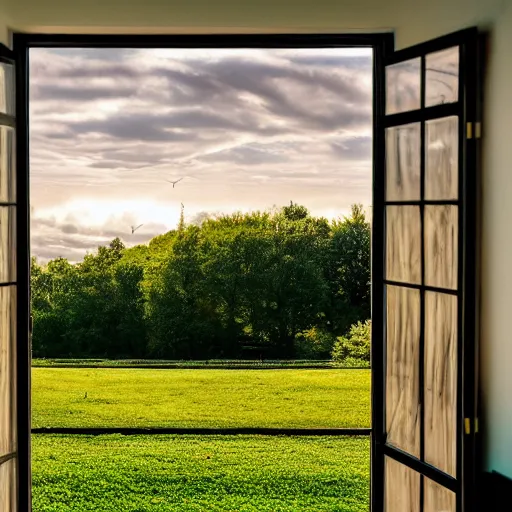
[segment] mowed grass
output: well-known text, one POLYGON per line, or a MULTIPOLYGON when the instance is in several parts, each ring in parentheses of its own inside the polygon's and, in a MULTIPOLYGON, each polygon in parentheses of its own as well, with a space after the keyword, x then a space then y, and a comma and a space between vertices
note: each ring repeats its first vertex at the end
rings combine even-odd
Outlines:
POLYGON ((204 436, 187 435, 175 436, 83 436, 33 435, 33 512, 84 512, 88 511, 159 512, 167 511, 192 512, 218 511, 261 512, 367 512, 369 508, 369 438, 341 437, 204 436))
POLYGON ((240 427, 339 428, 370 427, 370 370, 329 369, 323 370, 285 369, 281 370, 141 369, 88 369, 32 368, 33 410, 33 427, 240 427))

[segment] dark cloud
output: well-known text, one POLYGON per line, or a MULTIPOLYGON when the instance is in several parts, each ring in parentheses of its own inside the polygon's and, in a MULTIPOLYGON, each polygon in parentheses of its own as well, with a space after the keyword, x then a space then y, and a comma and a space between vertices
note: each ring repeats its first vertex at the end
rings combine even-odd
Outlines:
POLYGON ((371 67, 372 61, 372 57, 370 56, 345 57, 335 56, 302 56, 298 55, 289 58, 289 62, 297 65, 317 67, 333 67, 337 69, 346 69, 359 70, 371 67))
POLYGON ((135 67, 121 64, 113 64, 110 62, 105 63, 96 63, 85 66, 82 65, 62 70, 58 74, 59 78, 68 78, 75 79, 90 78, 107 77, 110 79, 126 78, 131 79, 135 79, 141 76, 141 71, 135 67))
POLYGON ((36 85, 31 91, 31 98, 40 101, 69 101, 78 102, 93 101, 103 99, 107 99, 126 98, 135 95, 137 91, 137 87, 128 87, 117 84, 110 86, 68 86, 56 84, 36 85))
POLYGON ((76 134, 95 133, 101 133, 106 134, 115 138, 124 139, 165 142, 176 142, 193 140, 197 138, 196 134, 174 132, 167 129, 179 127, 170 123, 170 116, 148 113, 146 114, 120 115, 107 118, 104 120, 97 120, 76 122, 69 125, 70 130, 76 134))
POLYGON ((372 152, 372 137, 355 137, 339 142, 335 142, 330 145, 334 153, 344 159, 357 160, 370 159, 372 152))
POLYGON ((270 152, 256 147, 246 146, 242 146, 202 156, 202 160, 206 161, 229 162, 240 165, 259 165, 273 163, 271 164, 283 163, 289 160, 286 156, 270 152))
POLYGON ((248 61, 242 58, 230 58, 212 62, 190 62, 188 71, 179 71, 159 68, 156 73, 167 78, 171 92, 179 100, 221 107, 226 104, 231 104, 230 111, 241 109, 248 113, 255 108, 243 95, 249 93, 259 100, 269 114, 291 118, 304 127, 325 130, 366 124, 370 121, 371 111, 371 88, 364 89, 353 73, 320 70, 305 66, 295 66, 248 61))
POLYGON ((150 141, 167 142, 175 142, 192 141, 200 138, 201 130, 215 131, 222 130, 231 130, 237 132, 248 132, 265 133, 273 135, 283 131, 260 122, 257 118, 249 113, 229 118, 217 113, 201 111, 197 109, 189 109, 165 114, 139 113, 128 115, 119 115, 101 120, 86 121, 76 122, 68 125, 69 129, 76 134, 93 133, 103 133, 116 138, 150 141))
POLYGON ((62 232, 68 234, 75 234, 79 232, 78 227, 72 224, 63 224, 61 228, 62 232))
POLYGON ((89 61, 88 64, 95 61, 111 63, 118 63, 131 58, 139 52, 139 50, 132 48, 56 48, 51 50, 51 54, 60 57, 66 58, 76 68, 83 67, 84 60, 89 61))

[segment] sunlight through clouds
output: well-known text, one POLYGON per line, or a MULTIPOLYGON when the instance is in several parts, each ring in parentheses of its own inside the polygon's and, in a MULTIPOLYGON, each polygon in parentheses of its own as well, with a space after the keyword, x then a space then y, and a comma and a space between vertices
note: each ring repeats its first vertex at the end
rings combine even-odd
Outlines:
POLYGON ((176 226, 182 202, 187 221, 222 212, 262 210, 294 201, 306 205, 313 214, 332 218, 349 213, 351 203, 362 203, 367 209, 371 202, 371 159, 372 57, 370 49, 326 49, 30 49, 30 116, 32 236, 32 252, 43 261, 60 255, 75 260, 118 235, 128 244, 142 243, 176 226), (144 223, 144 229, 129 237, 131 223, 144 223), (168 181, 184 178, 174 189, 168 181))

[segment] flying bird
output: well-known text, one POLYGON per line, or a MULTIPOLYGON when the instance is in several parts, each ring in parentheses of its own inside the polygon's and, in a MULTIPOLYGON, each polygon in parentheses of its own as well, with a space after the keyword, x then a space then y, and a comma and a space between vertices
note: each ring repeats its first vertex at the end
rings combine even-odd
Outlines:
POLYGON ((173 181, 166 179, 166 181, 167 181, 173 185, 173 188, 175 188, 175 185, 180 182, 183 178, 183 177, 175 181, 173 181))
POLYGON ((143 224, 141 224, 135 227, 133 226, 131 226, 131 234, 133 235, 139 228, 143 226, 143 224))

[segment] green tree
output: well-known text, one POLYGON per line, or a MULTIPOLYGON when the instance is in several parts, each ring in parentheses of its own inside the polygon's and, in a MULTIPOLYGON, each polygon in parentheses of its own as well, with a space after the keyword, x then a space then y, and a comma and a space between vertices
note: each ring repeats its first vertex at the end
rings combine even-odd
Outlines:
POLYGON ((366 219, 361 205, 353 205, 351 216, 340 221, 333 221, 331 239, 326 266, 326 278, 330 288, 330 306, 327 311, 328 319, 332 331, 336 334, 344 334, 352 324, 370 317, 371 313, 371 287, 370 254, 371 235, 370 226, 366 219))

